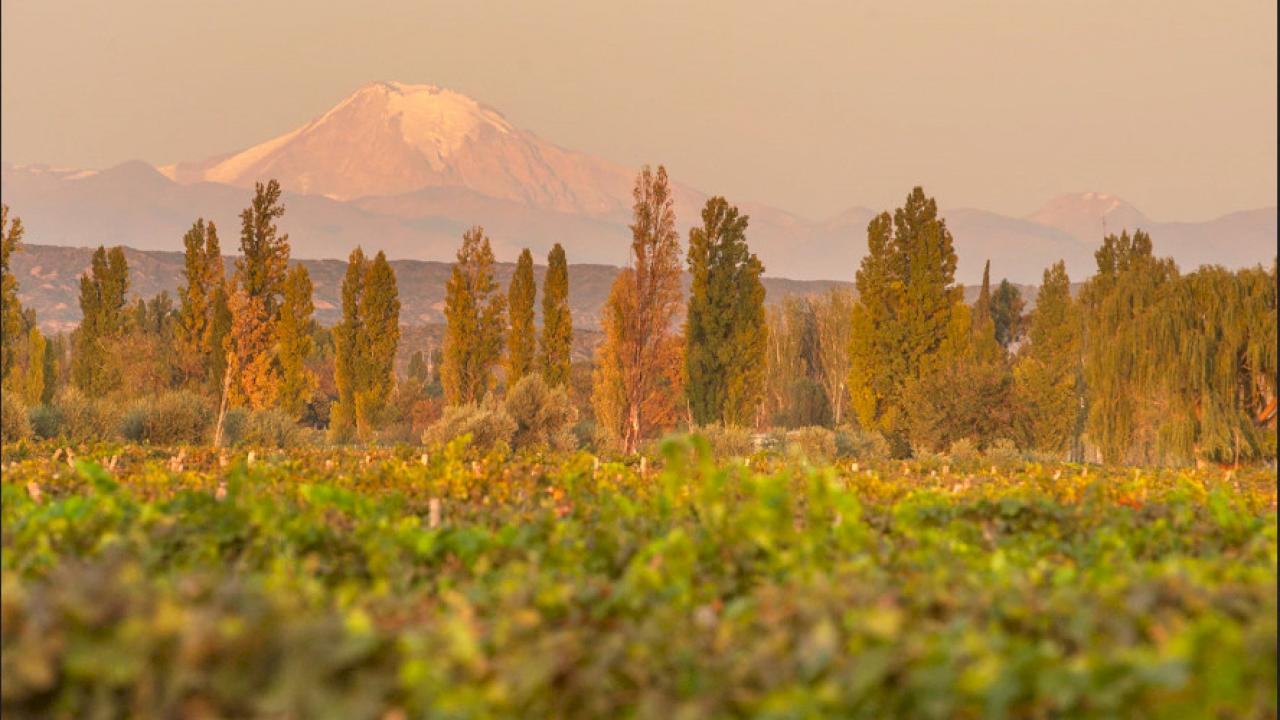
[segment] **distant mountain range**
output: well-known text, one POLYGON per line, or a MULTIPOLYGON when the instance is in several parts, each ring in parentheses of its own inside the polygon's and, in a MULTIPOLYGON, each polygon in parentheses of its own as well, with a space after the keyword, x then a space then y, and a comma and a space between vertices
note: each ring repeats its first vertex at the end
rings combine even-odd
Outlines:
MULTIPOLYGON (((563 243, 571 262, 617 266, 627 260, 632 183, 637 170, 557 146, 515 126, 499 112, 455 91, 424 85, 378 82, 366 85, 314 121, 252 148, 204 160, 155 167, 136 161, 99 171, 2 164, 0 198, 23 218, 31 244, 82 247, 120 244, 141 250, 178 250, 181 236, 198 216, 217 222, 227 251, 236 247, 239 211, 247 204, 254 181, 278 178, 284 187, 287 212, 279 225, 290 235, 295 258, 344 260, 354 246, 384 250, 393 259, 450 261, 467 226, 484 225, 500 259, 513 260, 521 247, 529 247, 542 259, 555 241, 563 243)), ((984 261, 990 258, 994 277, 1035 284, 1046 266, 1063 258, 1073 279, 1083 279, 1094 271, 1093 254, 1105 232, 1141 228, 1151 232, 1158 254, 1172 256, 1185 270, 1208 262, 1234 267, 1271 263, 1276 251, 1277 216, 1275 207, 1238 212, 1198 223, 1155 222, 1113 195, 1085 192, 1056 198, 1028 217, 1016 218, 976 209, 943 209, 959 255, 957 279, 969 285, 979 281, 984 261)), ((810 280, 852 280, 865 249, 865 227, 876 211, 858 206, 819 222, 764 205, 738 202, 751 219, 747 237, 771 276, 810 280)), ((676 213, 682 234, 697 221, 706 193, 675 182, 676 213)))

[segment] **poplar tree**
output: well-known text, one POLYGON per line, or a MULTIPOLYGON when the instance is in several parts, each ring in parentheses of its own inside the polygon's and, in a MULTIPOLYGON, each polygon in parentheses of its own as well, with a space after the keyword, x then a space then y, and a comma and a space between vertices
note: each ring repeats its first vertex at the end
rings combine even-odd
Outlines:
POLYGON ((364 333, 362 358, 364 367, 357 373, 361 380, 361 385, 356 394, 356 428, 361 437, 366 437, 381 424, 383 413, 395 384, 394 363, 400 334, 399 315, 401 307, 395 275, 383 252, 379 251, 369 265, 360 300, 360 326, 364 333))
POLYGON ((11 254, 21 249, 24 229, 20 218, 14 217, 10 225, 8 205, 0 205, 0 380, 7 378, 13 364, 15 352, 22 334, 23 322, 21 305, 17 296, 18 284, 11 268, 11 254))
POLYGON ((92 396, 104 395, 119 387, 121 358, 112 350, 126 329, 126 298, 129 285, 128 265, 122 248, 117 246, 108 251, 100 245, 92 256, 90 270, 81 276, 79 303, 82 315, 82 322, 73 335, 72 378, 75 385, 82 391, 92 396))
POLYGON ((748 250, 745 234, 749 220, 722 197, 713 197, 707 201, 702 212, 703 226, 691 228, 687 260, 692 281, 685 328, 685 391, 692 420, 699 424, 717 422, 735 426, 753 424, 762 397, 765 366, 766 334, 761 262, 748 250))
POLYGON ((284 214, 279 183, 274 179, 265 184, 255 183, 255 194, 250 206, 241 213, 240 257, 236 262, 236 270, 228 305, 234 320, 224 343, 228 356, 231 400, 236 404, 246 404, 255 409, 265 408, 277 398, 281 380, 279 359, 275 355, 273 344, 290 251, 287 234, 278 235, 276 221, 284 214))
POLYGON ((314 323, 312 318, 314 311, 313 286, 305 265, 297 264, 288 271, 283 288, 283 297, 278 319, 275 325, 277 355, 279 362, 281 375, 276 405, 295 419, 301 418, 315 388, 315 378, 305 364, 314 347, 313 337, 314 323))
POLYGON ((868 224, 868 254, 863 258, 856 280, 859 299, 853 313, 849 384, 851 405, 864 428, 882 431, 900 454, 907 452, 908 440, 904 433, 905 408, 901 397, 908 382, 930 373, 938 364, 937 352, 946 336, 954 306, 961 301, 960 291, 953 281, 957 261, 951 235, 937 213, 936 202, 917 187, 908 196, 904 205, 892 214, 882 213, 868 224))
POLYGON ((570 376, 573 329, 568 297, 568 270, 565 252, 557 242, 548 255, 548 264, 544 279, 542 295, 542 311, 543 325, 540 337, 539 362, 542 376, 548 387, 566 386, 569 382, 570 376))
POLYGON ((532 256, 528 249, 524 249, 520 255, 509 287, 508 298, 509 325, 507 345, 506 379, 507 387, 513 387, 524 376, 532 371, 535 359, 536 345, 534 318, 534 305, 536 294, 532 256))
POLYGON ((488 238, 481 227, 475 226, 465 233, 446 287, 445 312, 447 322, 441 371, 441 378, 446 401, 450 406, 478 402, 493 385, 492 370, 502 357, 504 300, 493 277, 494 256, 488 238))
POLYGON ((333 330, 335 358, 334 373, 338 398, 331 408, 330 426, 335 439, 345 439, 355 427, 356 415, 355 395, 361 384, 359 372, 367 363, 363 358, 367 351, 364 340, 366 335, 359 303, 363 294, 368 262, 361 247, 357 246, 350 254, 341 289, 342 309, 342 320, 333 330))
POLYGON ((1075 454, 1082 418, 1081 319, 1070 294, 1070 279, 1061 260, 1044 271, 1042 283, 1038 291, 1035 310, 1031 315, 1027 343, 1019 354, 1015 370, 1018 390, 1026 410, 1025 424, 1030 445, 1039 451, 1061 455, 1070 451, 1075 454))
POLYGON ((631 265, 617 275, 604 310, 603 327, 606 337, 597 352, 597 366, 593 376, 593 401, 602 430, 628 454, 638 451, 641 440, 657 428, 675 423, 675 399, 681 395, 681 340, 670 330, 681 299, 679 251, 672 196, 665 168, 660 165, 655 173, 646 165, 638 175, 634 192, 631 265))
MULTIPOLYGON (((187 381, 205 385, 209 380, 210 362, 213 349, 210 345, 214 315, 214 295, 222 280, 221 272, 215 278, 209 271, 210 261, 207 254, 210 247, 217 249, 218 243, 215 224, 199 218, 184 236, 184 283, 179 289, 179 310, 176 344, 177 362, 187 381)), ((215 256, 215 260, 221 270, 221 256, 215 256)))
POLYGON ((43 402, 46 395, 46 385, 52 383, 52 378, 46 376, 47 365, 46 356, 48 350, 47 341, 36 326, 32 326, 29 332, 27 350, 27 363, 23 380, 23 401, 28 406, 34 406, 43 402))

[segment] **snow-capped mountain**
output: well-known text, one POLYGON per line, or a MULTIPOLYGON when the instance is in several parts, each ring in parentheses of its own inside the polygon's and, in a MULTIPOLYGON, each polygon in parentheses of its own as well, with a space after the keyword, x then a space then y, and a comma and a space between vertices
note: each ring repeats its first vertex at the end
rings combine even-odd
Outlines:
POLYGON ((624 212, 629 206, 632 171, 620 165, 558 147, 508 122, 501 113, 461 93, 431 85, 412 85, 395 82, 374 82, 362 87, 321 116, 299 128, 243 151, 202 161, 160 167, 161 172, 182 184, 203 180, 247 188, 263 178, 277 178, 286 191, 324 196, 343 201, 362 197, 399 195, 433 187, 464 187, 485 195, 554 211, 598 216, 624 212))
MULTIPOLYGON (((0 195, 25 222, 30 243, 82 246, 121 244, 142 250, 179 250, 182 236, 196 217, 214 220, 222 230, 224 249, 233 250, 239 211, 248 201, 253 183, 276 177, 285 190, 282 230, 291 234, 294 258, 345 258, 355 245, 385 250, 392 259, 450 261, 466 227, 483 224, 500 260, 512 261, 523 246, 542 258, 556 241, 564 246, 571 262, 623 265, 629 256, 631 189, 637 169, 559 147, 519 127, 496 110, 458 92, 429 85, 377 82, 365 85, 314 120, 262 144, 208 160, 155 167, 136 161, 99 171, 4 164, 0 195)), ((991 259, 993 275, 1024 283, 1038 283, 1044 268, 1062 258, 1073 279, 1086 278, 1095 268, 1093 253, 1105 233, 1142 228, 1151 233, 1157 253, 1172 256, 1186 270, 1207 262, 1233 267, 1271 262, 1275 256, 1276 208, 1249 210, 1198 223, 1164 223, 1151 220, 1119 197, 1094 192, 1060 196, 1024 219, 976 209, 943 208, 959 257, 957 280, 968 285, 979 281, 985 260, 991 259)), ((807 280, 852 280, 866 248, 866 224, 879 211, 858 206, 817 223, 779 209, 730 196, 749 217, 748 239, 770 276, 807 280)), ((696 222, 707 195, 672 178, 676 213, 682 236, 696 222)))

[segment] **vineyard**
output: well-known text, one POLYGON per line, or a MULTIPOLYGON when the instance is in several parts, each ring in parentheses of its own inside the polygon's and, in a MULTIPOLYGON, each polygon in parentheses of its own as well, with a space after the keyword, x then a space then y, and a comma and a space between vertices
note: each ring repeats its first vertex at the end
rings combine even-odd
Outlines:
POLYGON ((936 457, 907 462, 814 464, 764 451, 745 461, 716 460, 702 439, 668 440, 657 457, 622 464, 593 457, 479 454, 457 441, 442 449, 304 450, 281 454, 105 445, 73 451, 43 444, 6 447, 3 477, 3 713, 6 718, 182 717, 377 718, 620 717, 676 719, 710 717, 1275 717, 1277 687, 1276 490, 1273 470, 1156 470, 936 457))

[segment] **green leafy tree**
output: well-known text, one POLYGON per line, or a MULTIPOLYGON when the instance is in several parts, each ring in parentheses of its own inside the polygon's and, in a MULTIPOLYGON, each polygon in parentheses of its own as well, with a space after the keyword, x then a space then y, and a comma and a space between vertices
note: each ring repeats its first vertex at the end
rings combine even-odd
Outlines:
POLYGON ((573 332, 568 296, 569 289, 568 270, 565 252, 557 242, 548 255, 548 264, 543 283, 542 307, 543 325, 540 337, 539 359, 542 376, 547 385, 552 388, 565 386, 569 383, 571 371, 571 355, 573 332))
POLYGON ((82 322, 73 335, 72 380, 82 392, 95 397, 104 395, 118 388, 121 381, 120 354, 117 346, 126 329, 126 300, 129 284, 128 265, 122 247, 116 247, 108 251, 100 245, 92 257, 90 270, 80 277, 79 303, 82 315, 82 322))
POLYGON ((1002 347, 1007 348, 1021 337, 1024 331, 1024 320, 1023 316, 1025 304, 1019 289, 1006 279, 1003 279, 991 298, 991 314, 994 325, 996 339, 1002 347))
POLYGON ((184 237, 184 283, 179 290, 180 307, 177 326, 176 361, 186 379, 193 384, 205 385, 209 383, 212 356, 221 346, 210 346, 214 316, 214 295, 222 286, 221 260, 215 224, 198 219, 184 237), (210 271, 211 262, 216 263, 219 271, 215 276, 210 271), (216 254, 211 259, 207 253, 212 249, 216 254))
POLYGON ((369 263, 362 249, 359 245, 350 254, 341 289, 342 305, 342 319, 333 331, 335 357, 334 366, 334 378, 338 397, 331 409, 330 428, 336 439, 345 439, 355 430, 356 414, 356 393, 362 386, 361 374, 367 363, 365 357, 367 353, 366 333, 360 308, 369 263))
POLYGON ((1030 317, 1028 341, 1018 356, 1015 375, 1025 414, 1026 433, 1032 447, 1043 452, 1078 454, 1077 440, 1081 431, 1082 415, 1081 318, 1070 293, 1070 281, 1063 262, 1059 261, 1045 271, 1036 299, 1036 307, 1030 317))
POLYGON ((851 335, 849 387, 852 407, 864 428, 881 431, 895 446, 896 452, 905 453, 909 446, 905 431, 903 392, 908 382, 926 375, 938 365, 938 350, 946 336, 953 308, 962 297, 954 281, 956 258, 950 233, 937 213, 936 203, 917 186, 893 215, 882 213, 868 224, 868 253, 862 261, 855 281, 860 299, 854 309, 851 335))
POLYGON ((446 287, 445 312, 447 324, 441 373, 446 402, 451 406, 479 402, 493 385, 492 371, 502 355, 505 302, 493 278, 494 258, 489 240, 481 227, 476 226, 466 232, 446 287))
POLYGON ((17 296, 18 284, 10 266, 12 253, 21 250, 24 229, 20 218, 14 217, 10 225, 8 205, 0 205, 0 380, 7 378, 14 361, 14 357, 24 326, 21 305, 17 296))
POLYGON ((38 328, 34 326, 30 328, 27 350, 27 360, 23 385, 23 401, 28 407, 40 404, 46 396, 46 383, 52 383, 52 378, 46 376, 47 365, 45 357, 48 350, 47 342, 38 328))
POLYGON ((523 377, 534 370, 536 346, 534 315, 534 306, 536 295, 532 255, 528 249, 524 249, 520 255, 509 287, 507 304, 509 316, 509 326, 507 344, 506 381, 508 386, 513 386, 523 377))
POLYGON ((313 286, 305 266, 297 264, 288 271, 283 290, 283 300, 275 327, 277 354, 281 370, 281 380, 278 390, 277 407, 296 419, 301 418, 311 398, 316 382, 306 362, 313 350, 314 314, 313 286))
POLYGON ((688 262, 692 283, 685 328, 685 391, 693 421, 698 424, 721 423, 732 426, 753 425, 763 396, 767 337, 764 306, 763 267, 757 257, 749 251, 745 235, 749 220, 722 197, 713 197, 707 201, 702 212, 703 225, 690 230, 688 262))
POLYGON ((401 307, 395 275, 383 252, 379 251, 369 265, 360 303, 360 325, 364 332, 362 358, 364 362, 360 372, 361 385, 356 394, 356 428, 361 437, 367 437, 382 424, 384 412, 395 384, 394 363, 400 335, 399 316, 401 307))

